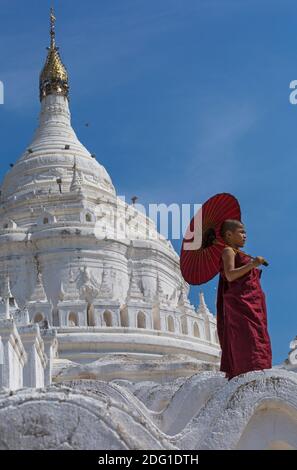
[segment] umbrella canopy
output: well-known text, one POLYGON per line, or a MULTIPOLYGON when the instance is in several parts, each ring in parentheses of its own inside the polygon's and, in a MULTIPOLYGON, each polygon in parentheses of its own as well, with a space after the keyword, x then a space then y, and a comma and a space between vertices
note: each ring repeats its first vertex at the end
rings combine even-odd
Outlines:
POLYGON ((226 193, 221 193, 212 197, 203 204, 192 219, 187 229, 182 245, 180 259, 180 266, 182 275, 186 282, 193 285, 199 285, 205 283, 214 277, 219 271, 220 258, 223 250, 226 245, 220 234, 220 232, 223 222, 227 219, 232 219, 241 221, 241 212, 239 203, 233 195, 226 193))

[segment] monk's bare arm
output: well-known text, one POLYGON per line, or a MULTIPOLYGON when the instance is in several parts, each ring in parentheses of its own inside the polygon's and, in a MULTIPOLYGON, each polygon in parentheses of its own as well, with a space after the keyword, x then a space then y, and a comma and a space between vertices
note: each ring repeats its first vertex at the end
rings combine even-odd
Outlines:
POLYGON ((235 253, 231 247, 227 247, 223 249, 222 257, 224 265, 224 269, 225 275, 228 281, 231 282, 241 277, 246 274, 252 269, 262 263, 256 260, 261 257, 257 257, 255 260, 251 260, 251 261, 245 265, 235 269, 235 253))

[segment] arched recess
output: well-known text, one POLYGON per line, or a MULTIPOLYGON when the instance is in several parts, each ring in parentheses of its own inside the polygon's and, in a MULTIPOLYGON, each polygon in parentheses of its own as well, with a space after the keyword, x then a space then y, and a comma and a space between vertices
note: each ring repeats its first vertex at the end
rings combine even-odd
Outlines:
POLYGON ((89 224, 90 222, 95 223, 96 221, 96 215, 89 209, 85 209, 81 211, 80 215, 80 219, 82 223, 88 222, 89 224))
POLYGON ((138 311, 137 318, 137 328, 146 328, 146 316, 141 310, 139 313, 138 311))
POLYGON ((236 449, 243 450, 262 450, 266 449, 277 450, 297 450, 297 436, 296 432, 297 414, 297 409, 283 402, 279 401, 267 400, 257 408, 247 424, 237 444, 236 449))
POLYGON ((174 320, 172 316, 170 314, 167 319, 167 327, 168 331, 173 332, 175 331, 174 320))
POLYGON ((105 311, 103 315, 103 319, 105 323, 106 326, 108 327, 112 327, 113 323, 112 314, 109 310, 105 311))
POLYGON ((196 337, 200 338, 200 333, 199 328, 197 322, 194 322, 193 329, 193 336, 196 337))
POLYGON ((34 323, 39 323, 43 321, 44 321, 44 315, 40 312, 39 312, 35 314, 34 318, 33 322, 34 320, 34 323))
POLYGON ((56 223, 56 217, 52 214, 49 212, 45 211, 38 217, 37 222, 38 225, 42 225, 56 223))
POLYGON ((71 326, 78 326, 78 317, 77 313, 73 312, 70 312, 68 316, 68 325, 71 326))

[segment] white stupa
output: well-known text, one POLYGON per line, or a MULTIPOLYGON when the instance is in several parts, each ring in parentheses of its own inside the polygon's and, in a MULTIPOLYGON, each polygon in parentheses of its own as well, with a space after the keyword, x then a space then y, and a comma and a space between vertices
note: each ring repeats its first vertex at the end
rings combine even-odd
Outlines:
POLYGON ((160 357, 166 354, 186 354, 205 363, 217 364, 219 356, 215 319, 211 313, 202 309, 197 312, 188 300, 188 286, 182 278, 179 267, 179 259, 170 242, 157 232, 154 222, 143 214, 134 204, 128 205, 119 197, 106 170, 79 141, 71 125, 68 96, 69 90, 67 71, 61 60, 55 40, 55 17, 51 17, 51 40, 45 64, 40 75, 40 90, 41 110, 38 129, 23 154, 6 176, 1 187, 0 220, 0 272, 3 289, 8 275, 12 293, 20 310, 27 309, 31 323, 47 322, 58 334, 58 357, 77 362, 91 362, 105 353, 122 353, 143 356, 160 357))
POLYGON ((297 449, 297 374, 286 369, 296 370, 296 341, 292 341, 290 356, 282 368, 243 374, 229 381, 218 370, 220 352, 214 315, 208 309, 201 291, 198 309, 194 309, 188 298, 189 287, 182 278, 177 254, 168 240, 158 234, 154 223, 133 205, 128 205, 119 197, 106 170, 80 142, 71 126, 68 98, 68 76, 55 43, 55 16, 51 11, 51 41, 46 62, 40 76, 41 112, 39 126, 32 141, 5 178, 1 188, 0 213, 0 449, 142 449, 178 450, 191 449, 297 449))

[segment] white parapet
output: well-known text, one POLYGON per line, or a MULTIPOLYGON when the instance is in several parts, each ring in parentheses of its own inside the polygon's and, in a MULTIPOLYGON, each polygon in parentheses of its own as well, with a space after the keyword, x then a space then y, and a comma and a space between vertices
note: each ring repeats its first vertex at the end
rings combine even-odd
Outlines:
POLYGON ((1 345, 0 350, 0 389, 2 388, 12 390, 16 390, 23 387, 23 370, 27 360, 27 355, 16 327, 14 321, 9 319, 0 320, 0 341, 1 345))
POLYGON ((73 328, 70 327, 66 328, 57 328, 59 347, 59 358, 68 360, 79 363, 87 363, 97 360, 105 354, 116 353, 123 353, 141 357, 148 357, 152 354, 162 356, 168 354, 184 354, 202 361, 208 362, 213 364, 218 362, 220 355, 220 347, 208 341, 171 332, 153 330, 136 328, 110 327, 101 328, 93 327, 79 327, 73 328))

